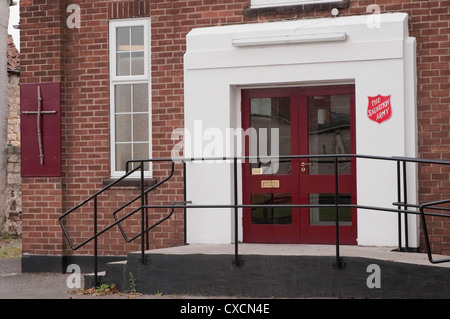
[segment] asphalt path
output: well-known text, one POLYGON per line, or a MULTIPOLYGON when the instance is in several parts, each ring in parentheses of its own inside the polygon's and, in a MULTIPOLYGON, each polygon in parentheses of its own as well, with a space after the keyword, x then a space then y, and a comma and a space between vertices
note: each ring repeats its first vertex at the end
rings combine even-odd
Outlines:
POLYGON ((0 259, 0 299, 72 299, 95 298, 128 298, 127 294, 119 295, 102 296, 86 295, 79 294, 79 290, 67 288, 67 281, 69 274, 43 273, 21 273, 21 259, 15 259, 0 259))
POLYGON ((203 298, 196 296, 166 295, 151 295, 133 294, 125 292, 121 292, 113 294, 107 294, 103 295, 90 293, 91 294, 83 294, 86 290, 83 286, 83 277, 81 280, 82 289, 69 288, 67 284, 70 274, 46 273, 21 273, 21 258, 9 259, 4 259, 0 258, 0 299, 192 299, 203 298))

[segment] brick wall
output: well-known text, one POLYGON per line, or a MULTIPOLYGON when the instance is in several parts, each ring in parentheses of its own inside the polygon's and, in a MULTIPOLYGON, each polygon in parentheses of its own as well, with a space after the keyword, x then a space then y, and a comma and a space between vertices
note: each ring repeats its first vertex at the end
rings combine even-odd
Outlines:
MULTIPOLYGON (((45 82, 62 82, 64 73, 63 64, 63 45, 65 26, 63 18, 65 14, 64 1, 26 0, 20 2, 21 28, 21 80, 22 84, 45 82)), ((63 178, 22 178, 22 199, 23 203, 22 218, 22 233, 23 253, 49 255, 60 255, 63 250, 63 239, 57 218, 63 213, 63 178)))
MULTIPOLYGON (((192 28, 241 23, 249 23, 330 16, 331 6, 296 6, 266 10, 249 10, 250 0, 118 1, 108 0, 89 1, 21 0, 21 28, 22 82, 62 82, 63 177, 59 178, 23 178, 24 252, 35 254, 54 254, 69 253, 56 220, 59 215, 102 187, 105 179, 109 178, 109 92, 108 19, 143 17, 151 16, 152 56, 152 80, 153 158, 169 157, 174 142, 170 139, 173 129, 183 126, 183 55, 186 49, 185 36, 192 28), (67 16, 66 7, 69 3, 78 4, 81 10, 81 28, 68 29, 65 23, 67 16)), ((367 14, 368 5, 378 5, 381 13, 402 11, 410 14, 410 35, 417 38, 418 68, 418 86, 419 148, 421 157, 447 159, 450 150, 449 95, 449 63, 450 1, 426 0, 350 0, 339 3, 340 15, 367 14)), ((447 196, 449 169, 423 167, 420 172, 420 198, 422 202, 447 196)), ((162 247, 183 244, 183 212, 176 212, 175 217, 152 232, 151 247, 162 247)), ((100 218, 103 225, 108 223, 111 210, 126 199, 135 195, 138 190, 132 187, 113 189, 105 196, 100 218)), ((124 247, 117 231, 102 236, 100 248, 104 254, 120 254, 139 247, 138 242, 124 247)), ((173 183, 152 196, 153 200, 164 203, 182 199, 182 176, 177 172, 173 183)), ((85 223, 91 212, 86 211, 68 220, 67 224, 79 240, 93 232, 92 226, 85 223)), ((443 233, 444 221, 439 221, 433 238, 436 242, 448 239, 443 233)), ((155 166, 155 177, 159 179, 167 173, 167 168, 155 166)), ((92 253, 92 245, 77 253, 92 253)), ((136 224, 130 223, 129 228, 137 228, 136 224)))

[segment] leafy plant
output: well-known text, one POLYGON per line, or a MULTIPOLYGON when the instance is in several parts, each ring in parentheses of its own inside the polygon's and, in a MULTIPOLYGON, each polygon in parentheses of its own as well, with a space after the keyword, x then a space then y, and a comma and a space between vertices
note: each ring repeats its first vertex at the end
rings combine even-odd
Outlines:
POLYGON ((101 284, 100 287, 96 288, 95 291, 97 293, 108 293, 115 290, 115 284, 107 285, 109 284, 101 284))
POLYGON ((132 272, 129 272, 129 284, 130 292, 132 293, 136 293, 136 280, 132 272))
POLYGON ((115 284, 102 284, 98 287, 94 287, 80 292, 82 293, 80 294, 89 295, 101 295, 118 294, 119 292, 120 291, 116 288, 115 284))

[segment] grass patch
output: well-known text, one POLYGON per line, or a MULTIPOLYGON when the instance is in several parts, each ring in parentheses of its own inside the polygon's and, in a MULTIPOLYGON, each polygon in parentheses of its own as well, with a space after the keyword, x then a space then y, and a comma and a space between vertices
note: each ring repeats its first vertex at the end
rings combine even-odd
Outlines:
POLYGON ((14 238, 8 235, 4 235, 0 237, 0 259, 20 258, 22 255, 22 248, 21 239, 19 238, 14 238))
POLYGON ((142 294, 134 292, 132 292, 128 293, 119 291, 116 287, 115 284, 102 284, 98 287, 94 287, 87 289, 80 288, 80 289, 69 292, 72 294, 79 295, 103 296, 116 295, 124 296, 126 296, 129 298, 133 298, 141 296, 142 294))
POLYGON ((19 247, 14 246, 11 246, 7 247, 0 247, 0 258, 6 259, 15 258, 20 258, 22 254, 22 249, 19 247))

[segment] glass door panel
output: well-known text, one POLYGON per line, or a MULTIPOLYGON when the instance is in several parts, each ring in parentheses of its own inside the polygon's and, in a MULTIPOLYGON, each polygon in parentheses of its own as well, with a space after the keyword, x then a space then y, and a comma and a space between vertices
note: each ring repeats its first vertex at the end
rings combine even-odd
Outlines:
MULTIPOLYGON (((313 155, 330 154, 350 154, 352 149, 351 147, 350 110, 350 95, 318 95, 308 97, 308 117, 309 123, 308 127, 309 149, 309 154, 313 155)), ((309 175, 334 175, 335 168, 334 165, 334 159, 328 158, 317 159, 311 158, 309 161, 309 175)), ((339 174, 343 174, 347 175, 351 174, 351 165, 350 158, 339 158, 339 174)))
MULTIPOLYGON (((319 225, 326 226, 335 225, 336 219, 336 208, 328 205, 335 205, 335 193, 321 193, 319 194, 310 194, 310 205, 326 205, 326 207, 314 207, 310 208, 310 225, 319 225)), ((351 226, 352 222, 352 208, 348 207, 341 207, 339 210, 339 222, 341 226, 351 226)), ((351 194, 339 194, 338 199, 340 204, 352 204, 352 198, 351 194)))
MULTIPOLYGON (((292 223, 292 208, 276 207, 265 207, 261 208, 252 208, 252 224, 277 224, 286 225, 292 223)), ((292 196, 288 193, 282 193, 278 194, 274 193, 267 194, 252 194, 252 205, 287 205, 292 204, 292 196)))
MULTIPOLYGON (((277 97, 275 98, 255 98, 251 99, 251 115, 250 128, 252 136, 251 139, 250 156, 268 156, 291 155, 291 110, 289 97, 277 97)), ((291 160, 267 159, 262 158, 257 160, 252 160, 251 170, 253 175, 283 175, 290 174, 291 170, 291 160)))

